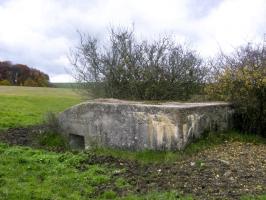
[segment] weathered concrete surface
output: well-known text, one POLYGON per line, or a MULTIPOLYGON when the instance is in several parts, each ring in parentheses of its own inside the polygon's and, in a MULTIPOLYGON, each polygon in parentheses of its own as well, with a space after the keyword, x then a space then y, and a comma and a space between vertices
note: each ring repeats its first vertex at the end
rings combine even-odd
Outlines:
POLYGON ((147 149, 154 149, 158 150, 169 149, 173 150, 178 149, 182 149, 194 138, 198 138, 204 131, 215 130, 225 130, 229 128, 232 111, 228 103, 220 102, 196 103, 175 103, 153 104, 146 104, 139 102, 135 102, 112 100, 98 100, 85 102, 70 108, 59 115, 59 123, 64 134, 70 139, 70 143, 75 147, 79 143, 83 140, 86 148, 96 145, 126 149, 138 150, 147 149), (80 138, 76 141, 72 138, 80 138), (76 137, 77 135, 83 137, 76 137))

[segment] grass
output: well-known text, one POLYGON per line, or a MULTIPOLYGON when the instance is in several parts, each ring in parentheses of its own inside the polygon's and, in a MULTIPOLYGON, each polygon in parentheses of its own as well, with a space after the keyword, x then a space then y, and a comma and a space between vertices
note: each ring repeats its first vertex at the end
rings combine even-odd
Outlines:
POLYGON ((54 147, 60 147, 65 149, 66 148, 67 148, 66 142, 58 133, 54 132, 48 132, 42 135, 38 138, 37 139, 39 144, 41 145, 49 148, 54 147))
POLYGON ((44 114, 48 112, 58 112, 62 111, 67 108, 80 102, 81 100, 80 96, 79 96, 70 89, 62 88, 47 88, 27 87, 5 86, 0 86, 0 130, 9 128, 14 127, 31 125, 41 123, 43 119, 44 114))
MULTIPOLYGON (((143 196, 138 196, 133 194, 122 198, 118 198, 116 192, 109 190, 99 194, 96 192, 99 185, 110 182, 114 182, 118 188, 131 187, 125 180, 118 176, 114 181, 111 176, 116 173, 117 169, 109 166, 93 164, 87 165, 79 169, 80 163, 87 158, 87 154, 82 153, 74 154, 69 152, 67 153, 55 153, 42 150, 35 150, 25 147, 10 147, 4 144, 0 144, 0 158, 1 162, 0 167, 0 200, 10 200, 47 199, 70 199, 68 200, 77 199, 81 200, 90 199, 140 199, 176 199, 177 193, 172 191, 160 193, 152 192, 143 196)), ((179 199, 187 200, 192 199, 189 197, 184 197, 179 199)))
POLYGON ((264 195, 260 195, 255 197, 253 196, 245 196, 240 199, 243 200, 266 200, 266 194, 264 195))
POLYGON ((53 83, 52 85, 57 88, 73 88, 78 84, 74 83, 53 83))
POLYGON ((148 150, 135 152, 126 150, 121 150, 105 148, 97 148, 90 150, 100 155, 108 155, 116 157, 125 159, 136 160, 144 164, 153 163, 168 163, 175 162, 184 158, 192 155, 204 150, 209 149, 217 145, 222 144, 225 142, 232 142, 237 141, 247 143, 262 143, 266 144, 266 139, 259 136, 254 135, 250 134, 241 134, 235 131, 231 131, 227 132, 215 133, 210 133, 205 135, 198 140, 194 142, 187 146, 187 148, 182 151, 158 151, 148 150))
POLYGON ((30 199, 84 199, 91 198, 97 186, 98 185, 103 183, 109 181, 113 170, 104 166, 90 165, 86 170, 81 171, 76 168, 85 157, 82 153, 76 155, 69 153, 62 154, 42 151, 38 150, 33 150, 29 148, 15 147, 9 147, 6 145, 0 145, 0 155, 1 159, 0 172, 0 199, 5 199, 9 200, 14 199, 19 199, 23 200, 30 199))

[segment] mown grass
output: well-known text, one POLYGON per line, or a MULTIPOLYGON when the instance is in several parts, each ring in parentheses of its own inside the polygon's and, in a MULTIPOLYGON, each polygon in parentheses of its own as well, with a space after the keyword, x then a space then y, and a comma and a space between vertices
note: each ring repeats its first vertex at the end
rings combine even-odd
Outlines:
POLYGON ((58 112, 62 111, 67 108, 80 102, 82 98, 70 89, 62 88, 47 88, 27 87, 5 86, 0 86, 0 130, 9 128, 14 127, 31 125, 41 123, 43 119, 44 114, 48 112, 58 112))

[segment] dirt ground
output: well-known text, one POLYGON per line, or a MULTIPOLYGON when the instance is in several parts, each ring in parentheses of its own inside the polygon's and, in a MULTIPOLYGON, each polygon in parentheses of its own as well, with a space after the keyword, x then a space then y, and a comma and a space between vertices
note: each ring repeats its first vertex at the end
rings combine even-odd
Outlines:
MULTIPOLYGON (((125 160, 109 156, 100 156, 92 153, 88 153, 88 159, 78 167, 81 171, 89 164, 99 164, 113 166, 118 169, 113 178, 123 177, 132 187, 117 188, 112 181, 98 186, 98 192, 100 193, 105 190, 112 189, 122 196, 129 193, 144 194, 150 191, 167 191, 174 190, 178 191, 182 194, 191 194, 197 199, 238 199, 244 195, 257 195, 266 193, 266 144, 257 144, 234 142, 225 142, 225 143, 201 152, 177 162, 172 163, 152 164, 141 164, 136 161, 125 160)), ((33 141, 37 134, 43 134, 45 127, 38 127, 10 129, 4 133, 0 133, 0 140, 13 145, 25 145, 35 147, 39 146, 33 141)))

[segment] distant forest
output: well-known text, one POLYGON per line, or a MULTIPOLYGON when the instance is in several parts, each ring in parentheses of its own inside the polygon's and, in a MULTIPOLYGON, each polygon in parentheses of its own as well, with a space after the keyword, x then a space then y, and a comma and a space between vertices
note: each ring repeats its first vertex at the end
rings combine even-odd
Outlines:
POLYGON ((49 76, 39 70, 32 68, 28 67, 27 65, 19 64, 11 64, 13 63, 9 61, 5 61, 1 62, 0 60, 0 85, 5 85, 24 86, 41 87, 45 87, 50 86, 49 80, 49 76))

